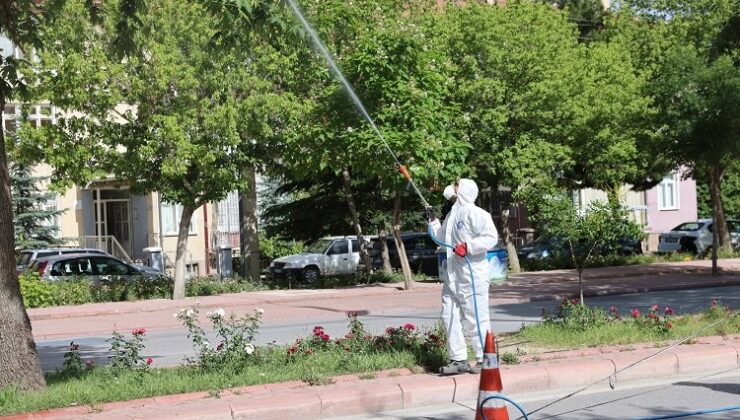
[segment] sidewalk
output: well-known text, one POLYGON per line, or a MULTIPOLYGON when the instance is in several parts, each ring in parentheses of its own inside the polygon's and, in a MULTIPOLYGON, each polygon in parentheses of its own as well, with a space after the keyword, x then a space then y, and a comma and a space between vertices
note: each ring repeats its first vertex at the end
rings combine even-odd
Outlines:
MULTIPOLYGON (((180 329, 180 322, 172 315, 179 310, 198 305, 202 315, 217 308, 223 308, 239 315, 260 308, 265 310, 264 322, 281 322, 297 319, 328 318, 343 319, 347 311, 357 311, 361 314, 391 314, 410 309, 428 310, 440 307, 441 283, 415 283, 410 291, 404 291, 401 284, 383 284, 340 289, 263 291, 193 298, 176 301, 160 299, 131 302, 103 303, 64 307, 28 309, 36 339, 49 339, 73 336, 77 337, 108 334, 115 329, 129 329, 143 326, 150 330, 180 329)), ((711 277, 711 261, 696 261, 633 266, 586 269, 584 285, 586 296, 634 293, 649 291, 740 285, 740 259, 720 260, 723 276, 711 277)), ((521 273, 513 276, 503 284, 491 285, 491 305, 534 301, 566 299, 578 293, 577 275, 574 270, 550 271, 521 273)))
MULTIPOLYGON (((207 392, 201 392, 104 404, 94 407, 74 407, 24 415, 8 416, 6 420, 41 418, 70 419, 181 419, 275 419, 298 418, 306 419, 353 415, 476 400, 479 388, 479 376, 467 374, 446 377, 430 374, 413 374, 404 368, 380 373, 372 381, 352 375, 335 378, 332 385, 311 386, 298 382, 254 386, 228 390, 215 397, 207 392)), ((587 349, 549 354, 545 361, 528 360, 524 365, 502 366, 502 378, 505 394, 515 399, 524 393, 586 386, 598 381, 608 382, 610 377, 617 390, 621 384, 632 381, 693 375, 697 376, 740 368, 740 335, 724 337, 708 337, 697 339, 695 344, 681 346, 665 352, 621 373, 617 372, 659 351, 653 344, 587 349)))

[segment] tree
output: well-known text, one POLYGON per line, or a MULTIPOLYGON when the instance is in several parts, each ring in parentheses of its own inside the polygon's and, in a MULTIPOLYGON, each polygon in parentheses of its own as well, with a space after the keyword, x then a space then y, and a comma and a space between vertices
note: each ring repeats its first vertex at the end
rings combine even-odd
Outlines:
POLYGON ((57 237, 58 227, 50 222, 55 218, 63 214, 65 210, 45 210, 44 206, 54 199, 55 194, 47 192, 41 192, 38 185, 41 182, 46 181, 46 177, 36 177, 31 175, 30 168, 24 165, 15 163, 10 165, 10 172, 13 207, 15 239, 16 250, 47 247, 63 244, 65 241, 57 237))
POLYGON ((603 250, 608 249, 617 243, 619 239, 627 237, 639 237, 642 233, 640 227, 628 220, 624 209, 615 217, 614 209, 609 205, 598 201, 591 203, 588 209, 582 210, 576 206, 573 199, 563 192, 550 195, 540 202, 537 220, 548 234, 563 241, 566 246, 565 252, 570 258, 578 273, 580 303, 584 305, 583 280, 583 272, 603 250))
POLYGON ((496 195, 501 190, 509 190, 513 201, 501 203, 500 225, 501 237, 506 245, 513 271, 519 270, 513 236, 508 227, 508 211, 511 206, 523 204, 522 196, 527 190, 554 184, 557 178, 572 166, 571 151, 564 140, 566 108, 578 93, 578 84, 572 81, 577 67, 581 65, 577 31, 564 14, 550 6, 521 2, 502 8, 484 6, 448 7, 445 16, 449 23, 441 34, 446 40, 446 49, 454 65, 456 83, 452 92, 452 101, 461 104, 456 123, 461 127, 461 135, 471 146, 467 175, 476 178, 496 195))
POLYGON ((279 57, 267 43, 254 39, 249 50, 233 48, 218 39, 219 20, 206 13, 216 3, 198 4, 169 0, 145 4, 145 8, 134 15, 140 27, 133 39, 133 45, 122 60, 116 45, 119 40, 116 24, 120 19, 119 10, 110 10, 96 26, 79 23, 84 10, 79 3, 69 3, 59 21, 46 32, 57 41, 40 58, 40 78, 36 95, 50 99, 55 105, 80 112, 62 116, 56 125, 27 135, 26 153, 41 155, 54 169, 53 181, 82 183, 109 173, 138 193, 158 191, 164 201, 182 205, 176 254, 174 299, 184 298, 186 251, 190 221, 195 210, 206 203, 222 199, 228 192, 249 187, 250 178, 239 176, 242 170, 259 162, 263 139, 269 139, 279 132, 289 96, 275 92, 273 83, 264 77, 264 66, 281 66, 274 60, 279 57), (82 171, 79 166, 80 159, 89 163, 82 171))
POLYGON ((730 249, 730 241, 722 198, 723 181, 728 169, 740 157, 740 144, 737 140, 740 128, 738 105, 740 101, 740 67, 738 63, 737 23, 740 15, 740 3, 736 0, 635 0, 622 9, 627 21, 625 32, 630 30, 640 34, 640 42, 634 43, 645 58, 646 67, 650 69, 648 88, 654 99, 658 112, 654 125, 657 141, 674 164, 686 166, 695 177, 708 185, 718 244, 712 247, 714 257, 718 247, 730 249))
MULTIPOLYGON (((10 180, 6 147, 5 131, 0 128, 0 389, 12 385, 24 390, 43 388, 45 384, 31 330, 31 325, 23 304, 15 270, 13 217, 10 180)), ((47 0, 0 0, 0 31, 19 51, 28 56, 33 50, 40 51, 48 44, 43 43, 41 27, 53 21, 64 2, 47 0)), ((20 69, 27 61, 3 54, 0 57, 0 112, 4 112, 6 102, 22 97, 27 88, 24 78, 20 76, 20 69)), ((100 4, 96 2, 91 2, 84 17, 84 21, 96 13, 100 4)), ((132 3, 127 10, 131 13, 136 13, 137 5, 132 3)), ((127 38, 127 31, 122 31, 119 36, 122 40, 127 38)))
MULTIPOLYGON (((304 124, 284 158, 297 176, 309 177, 327 169, 339 175, 348 169, 352 179, 379 179, 378 187, 388 192, 402 194, 403 182, 397 171, 399 161, 409 166, 418 184, 437 189, 459 175, 468 150, 466 142, 456 135, 456 127, 452 117, 457 114, 455 105, 447 100, 453 84, 450 63, 436 39, 430 35, 441 21, 423 11, 435 2, 421 1, 408 7, 386 0, 351 3, 335 0, 326 0, 312 5, 306 13, 335 57, 346 78, 354 88, 368 114, 372 116, 387 144, 383 142, 373 128, 358 114, 342 86, 326 72, 324 61, 309 60, 303 73, 311 80, 304 86, 313 86, 305 94, 313 105, 304 124), (389 153, 389 149, 397 156, 397 163, 389 153)), ((400 216, 395 229, 396 243, 400 245, 400 216)), ((410 287, 410 270, 405 270, 406 284, 410 287)), ((401 261, 406 260, 400 248, 401 261)), ((365 210, 355 205, 359 213, 365 210)))

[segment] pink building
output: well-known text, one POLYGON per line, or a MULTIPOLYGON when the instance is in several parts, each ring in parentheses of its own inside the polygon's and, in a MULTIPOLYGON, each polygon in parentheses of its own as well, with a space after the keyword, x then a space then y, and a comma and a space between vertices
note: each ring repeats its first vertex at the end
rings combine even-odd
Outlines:
POLYGON ((646 192, 647 218, 647 224, 644 229, 648 235, 648 250, 657 250, 657 234, 668 231, 684 222, 697 220, 698 214, 696 183, 694 179, 683 179, 686 170, 677 170, 666 176, 660 184, 646 192))

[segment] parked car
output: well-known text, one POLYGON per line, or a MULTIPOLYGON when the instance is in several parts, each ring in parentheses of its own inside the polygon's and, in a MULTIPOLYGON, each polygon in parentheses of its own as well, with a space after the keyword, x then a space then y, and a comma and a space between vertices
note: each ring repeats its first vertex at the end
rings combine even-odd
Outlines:
POLYGON ((136 277, 155 278, 159 273, 154 274, 139 270, 123 261, 108 255, 86 254, 77 254, 57 255, 37 258, 28 269, 38 272, 43 280, 58 281, 73 277, 82 276, 88 277, 94 282, 98 282, 116 279, 128 281, 133 281, 136 277))
MULTIPOLYGON (((563 239, 554 237, 541 236, 532 243, 521 247, 517 250, 517 254, 520 260, 529 259, 545 259, 557 254, 569 257, 571 254, 570 246, 563 239)), ((596 252, 601 255, 614 254, 623 255, 642 254, 642 248, 640 240, 629 238, 619 238, 614 246, 610 247, 600 247, 596 252)))
POLYGON ((95 254, 108 256, 108 253, 99 249, 91 248, 41 248, 43 249, 23 250, 18 256, 16 260, 16 270, 20 273, 24 271, 37 259, 52 256, 75 254, 95 254))
MULTIPOLYGON (((302 253, 283 257, 273 260, 270 264, 270 272, 273 278, 293 278, 308 284, 314 283, 321 276, 354 274, 357 270, 359 259, 359 243, 356 237, 346 236, 324 237, 313 243, 302 253)), ((367 241, 373 237, 366 237, 367 241)))
MULTIPOLYGON (((402 233, 401 237, 403 242, 409 264, 412 271, 417 273, 421 273, 431 276, 438 276, 438 263, 437 258, 438 246, 427 233, 402 233)), ((370 252, 371 263, 374 271, 383 267, 382 254, 382 244, 379 238, 374 238, 371 242, 370 252)), ((391 268, 400 270, 401 266, 394 237, 390 236, 386 240, 391 268)))
MULTIPOLYGON (((677 226, 670 231, 659 235, 658 253, 684 252, 698 254, 705 254, 710 251, 713 241, 713 219, 701 219, 694 222, 689 222, 683 223, 677 226)), ((735 220, 731 219, 727 221, 730 232, 731 242, 734 248, 740 248, 740 220, 735 220)))

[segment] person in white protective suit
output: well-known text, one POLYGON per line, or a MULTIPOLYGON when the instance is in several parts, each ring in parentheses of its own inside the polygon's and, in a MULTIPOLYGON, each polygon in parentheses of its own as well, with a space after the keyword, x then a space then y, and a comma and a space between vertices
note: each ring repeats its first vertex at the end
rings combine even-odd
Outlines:
POLYGON ((447 271, 442 293, 442 317, 448 336, 447 348, 451 363, 439 369, 441 374, 455 374, 464 372, 479 373, 482 367, 483 349, 479 338, 478 327, 483 338, 490 327, 489 308, 489 294, 490 266, 487 260, 487 251, 493 248, 498 240, 498 234, 490 214, 474 204, 478 194, 478 187, 472 179, 460 179, 452 188, 457 200, 442 224, 434 217, 430 222, 430 227, 434 235, 443 242, 452 245, 453 249, 447 248, 447 271), (470 338, 475 355, 476 364, 472 367, 468 361, 466 337, 470 338), (470 271, 465 260, 466 255, 470 262, 475 285, 474 291, 470 271), (477 303, 478 323, 476 319, 474 299, 477 303))

